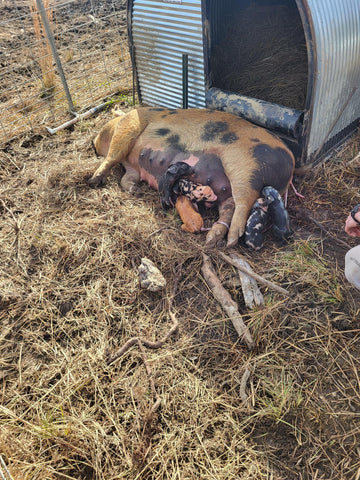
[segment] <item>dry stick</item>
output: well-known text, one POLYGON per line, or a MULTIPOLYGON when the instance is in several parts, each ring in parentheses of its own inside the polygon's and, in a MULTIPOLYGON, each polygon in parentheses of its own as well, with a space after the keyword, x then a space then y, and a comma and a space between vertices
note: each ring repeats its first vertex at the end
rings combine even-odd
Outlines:
MULTIPOLYGON (((248 308, 253 309, 254 305, 259 306, 264 304, 263 296, 261 292, 255 279, 251 277, 242 271, 238 269, 238 274, 241 282, 241 286, 245 303, 248 308)), ((245 268, 246 268, 250 271, 252 271, 251 267, 245 259, 230 252, 230 258, 236 261, 245 268)))
POLYGON ((240 397, 242 401, 244 406, 246 406, 248 401, 249 397, 246 392, 246 386, 251 373, 249 369, 247 367, 241 379, 240 386, 240 397))
POLYGON ((241 315, 238 310, 237 304, 232 299, 229 293, 222 285, 214 270, 214 268, 209 257, 203 252, 203 263, 201 269, 201 271, 207 283, 215 298, 221 305, 223 309, 230 318, 237 332, 241 338, 243 338, 249 350, 254 349, 255 345, 254 340, 253 340, 248 328, 244 323, 241 315))
POLYGON ((181 275, 181 268, 179 268, 176 274, 172 291, 170 298, 168 300, 168 305, 169 315, 173 324, 171 328, 162 339, 156 342, 151 342, 147 340, 136 337, 133 337, 126 342, 116 353, 108 356, 107 363, 110 364, 129 350, 133 345, 137 344, 141 353, 142 360, 146 370, 149 380, 151 391, 155 399, 155 401, 147 415, 144 421, 143 434, 147 426, 151 422, 153 415, 157 410, 161 403, 161 399, 156 390, 154 379, 152 375, 152 371, 150 366, 146 359, 144 347, 155 349, 161 348, 172 334, 176 332, 178 328, 178 322, 176 317, 172 310, 172 303, 176 293, 179 279, 181 275))
POLYGON ((349 166, 354 163, 360 160, 360 153, 358 153, 354 158, 346 163, 346 166, 349 166))
POLYGON ((155 342, 151 342, 145 339, 134 337, 130 338, 118 351, 108 356, 107 360, 107 364, 111 364, 113 362, 118 358, 127 352, 131 347, 139 342, 146 347, 152 349, 158 349, 162 347, 166 342, 172 334, 173 335, 177 330, 178 328, 178 323, 177 319, 175 315, 171 310, 172 306, 172 302, 174 297, 176 293, 178 281, 180 277, 181 273, 181 269, 179 269, 174 280, 174 284, 173 288, 172 293, 168 301, 168 311, 170 317, 172 321, 172 327, 165 335, 162 339, 155 342))
POLYGON ((151 238, 150 237, 159 233, 160 233, 165 230, 172 229, 178 231, 178 228, 170 226, 165 226, 163 227, 162 227, 150 233, 147 238, 151 238))
POLYGON ((146 426, 151 420, 153 415, 159 407, 161 403, 161 398, 158 394, 156 390, 155 384, 151 368, 149 364, 146 359, 144 347, 140 339, 137 341, 141 353, 142 359, 144 365, 149 379, 150 387, 152 394, 155 399, 155 402, 148 413, 145 420, 144 425, 144 431, 146 426))
POLYGON ((322 231, 328 236, 329 236, 337 243, 342 246, 346 247, 347 249, 351 249, 352 247, 344 241, 336 237, 322 225, 322 224, 312 217, 305 212, 302 213, 322 231))
MULTIPOLYGON (((219 251, 219 255, 226 261, 243 272, 254 278, 256 280, 269 288, 278 292, 285 295, 290 296, 290 292, 284 288, 280 287, 272 282, 267 280, 254 272, 249 270, 241 265, 241 263, 237 261, 233 258, 231 258, 223 252, 219 251)), ((234 257, 237 254, 233 254, 234 257)))
POLYGON ((111 364, 117 359, 126 353, 131 347, 139 342, 146 347, 152 349, 157 349, 161 348, 165 344, 169 337, 177 331, 178 327, 178 322, 175 316, 171 310, 169 310, 169 315, 173 323, 171 328, 162 339, 155 342, 152 342, 142 338, 137 337, 133 337, 128 340, 118 351, 108 356, 107 360, 107 364, 111 364))
POLYGON ((138 337, 132 337, 115 353, 111 354, 113 355, 108 355, 107 362, 107 364, 110 364, 118 358, 125 354, 132 346, 138 343, 138 337))
POLYGON ((0 456, 0 476, 2 480, 13 480, 11 475, 6 465, 6 464, 1 455, 0 456))
POLYGON ((347 168, 348 167, 354 163, 360 160, 360 151, 353 159, 346 163, 347 168))
POLYGON ((7 158, 15 167, 18 170, 20 170, 20 168, 16 163, 11 157, 11 156, 4 152, 2 152, 7 158))

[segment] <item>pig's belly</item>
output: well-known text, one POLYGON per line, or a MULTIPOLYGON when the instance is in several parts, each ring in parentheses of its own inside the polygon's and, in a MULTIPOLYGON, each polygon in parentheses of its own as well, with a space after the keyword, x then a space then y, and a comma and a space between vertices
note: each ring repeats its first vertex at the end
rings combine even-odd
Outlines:
POLYGON ((158 181, 156 177, 149 172, 147 172, 144 168, 140 168, 140 181, 143 181, 149 184, 149 186, 153 188, 154 189, 158 190, 158 181))
POLYGON ((203 185, 209 185, 217 196, 220 203, 232 196, 230 183, 224 172, 221 160, 218 156, 212 153, 202 152, 186 152, 170 149, 159 148, 154 150, 154 144, 143 144, 140 140, 136 144, 128 158, 128 162, 131 167, 137 169, 140 175, 140 180, 144 181, 149 184, 152 188, 157 189, 160 178, 167 170, 169 166, 178 162, 185 162, 194 168, 194 174, 191 178, 192 181, 203 185))

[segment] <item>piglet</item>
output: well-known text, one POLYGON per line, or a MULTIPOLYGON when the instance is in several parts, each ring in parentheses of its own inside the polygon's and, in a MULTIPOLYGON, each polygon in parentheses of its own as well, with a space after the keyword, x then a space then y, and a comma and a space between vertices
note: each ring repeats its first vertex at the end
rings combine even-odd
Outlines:
POLYGON ((270 186, 267 186, 262 189, 262 194, 268 206, 268 212, 271 219, 272 225, 272 229, 273 235, 276 240, 284 243, 289 241, 291 236, 293 235, 293 231, 291 229, 289 216, 281 197, 278 191, 274 188, 270 186))
POLYGON ((244 237, 245 244, 250 248, 254 250, 260 250, 264 244, 263 232, 268 219, 268 206, 267 201, 263 198, 258 198, 253 205, 248 219, 246 225, 244 237))

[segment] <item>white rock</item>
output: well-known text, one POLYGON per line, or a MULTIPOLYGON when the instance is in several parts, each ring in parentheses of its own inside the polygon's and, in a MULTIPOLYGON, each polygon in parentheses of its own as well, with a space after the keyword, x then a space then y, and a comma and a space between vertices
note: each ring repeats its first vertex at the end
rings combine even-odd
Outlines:
POLYGON ((156 292, 160 290, 165 288, 166 285, 166 281, 159 269, 158 269, 150 259, 145 257, 141 259, 141 263, 138 269, 140 280, 140 284, 141 288, 143 288, 153 292, 156 292))

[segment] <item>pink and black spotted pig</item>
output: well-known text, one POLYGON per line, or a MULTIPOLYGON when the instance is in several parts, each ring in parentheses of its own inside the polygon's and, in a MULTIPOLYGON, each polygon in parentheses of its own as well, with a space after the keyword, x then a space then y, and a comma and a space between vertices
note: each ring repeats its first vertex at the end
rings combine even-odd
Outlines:
MULTIPOLYGON (((173 110, 157 107, 141 107, 123 116, 115 118, 106 124, 94 140, 95 151, 106 158, 89 181, 90 186, 97 186, 104 183, 113 166, 120 163, 125 167, 125 173, 121 181, 122 188, 132 192, 139 181, 145 181, 152 187, 158 190, 161 177, 168 171, 169 167, 181 162, 192 168, 193 172, 189 178, 192 182, 210 186, 217 198, 216 203, 219 210, 219 222, 213 225, 206 238, 207 246, 214 246, 227 235, 227 246, 234 246, 244 233, 247 220, 252 206, 265 186, 270 185, 281 193, 287 189, 293 174, 295 161, 292 153, 280 139, 268 131, 232 114, 213 110, 201 109, 173 110)), ((165 192, 170 190, 165 184, 165 192)))

